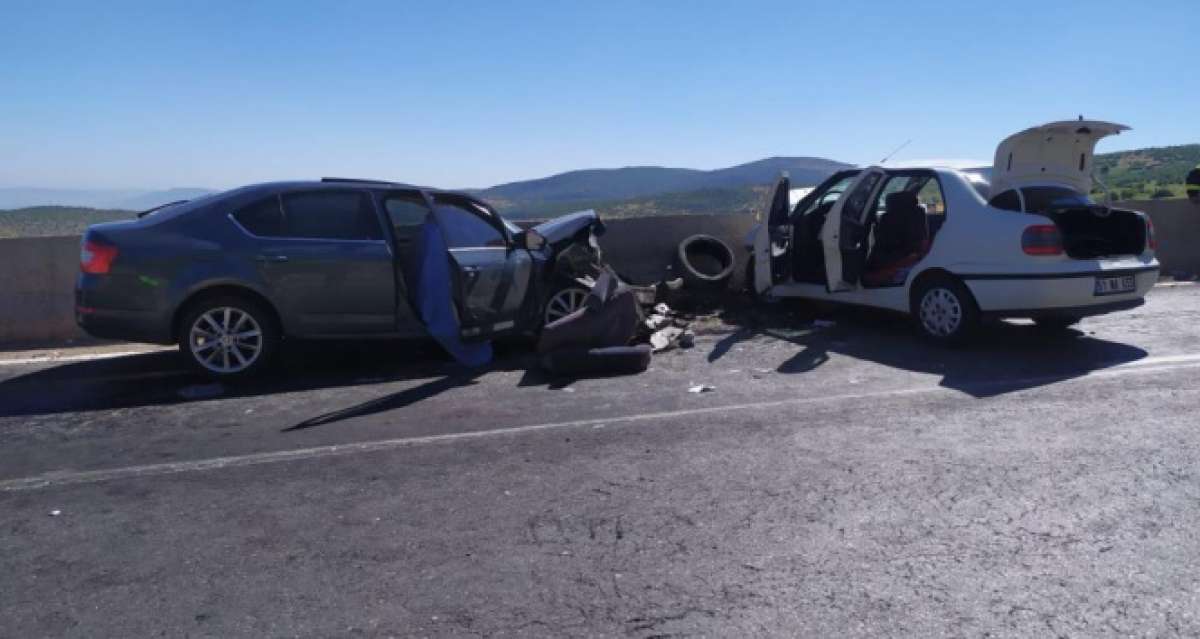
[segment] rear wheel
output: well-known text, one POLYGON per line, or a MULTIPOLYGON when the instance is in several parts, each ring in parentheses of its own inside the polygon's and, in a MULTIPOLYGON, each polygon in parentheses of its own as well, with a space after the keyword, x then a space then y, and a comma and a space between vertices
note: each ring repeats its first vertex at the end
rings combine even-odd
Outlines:
POLYGON ((238 379, 251 376, 263 370, 274 356, 278 346, 279 334, 272 315, 260 304, 250 299, 236 296, 214 296, 192 304, 184 315, 179 328, 179 347, 191 366, 200 372, 218 379, 238 379))
POLYGON ((978 327, 980 315, 977 305, 970 291, 959 280, 947 275, 937 275, 920 280, 912 294, 910 311, 919 331, 926 338, 942 344, 961 344, 968 340, 978 327))

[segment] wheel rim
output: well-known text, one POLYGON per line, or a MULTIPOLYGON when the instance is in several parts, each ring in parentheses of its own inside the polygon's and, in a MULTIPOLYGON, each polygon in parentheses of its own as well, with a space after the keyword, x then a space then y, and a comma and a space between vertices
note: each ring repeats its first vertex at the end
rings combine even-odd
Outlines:
POLYGON ((945 337, 953 334, 960 328, 963 318, 962 306, 956 295, 947 288, 934 288, 925 293, 920 303, 920 320, 925 330, 935 336, 945 337))
POLYGON ((223 374, 231 374, 243 371, 253 365, 261 355, 263 344, 263 337, 260 325, 249 313, 235 307, 217 307, 209 310, 199 316, 192 325, 189 332, 189 347, 194 359, 211 372, 223 374))
POLYGON ((553 295, 547 303, 545 313, 545 323, 548 324, 574 312, 583 307, 588 291, 582 288, 570 287, 559 291, 553 295))

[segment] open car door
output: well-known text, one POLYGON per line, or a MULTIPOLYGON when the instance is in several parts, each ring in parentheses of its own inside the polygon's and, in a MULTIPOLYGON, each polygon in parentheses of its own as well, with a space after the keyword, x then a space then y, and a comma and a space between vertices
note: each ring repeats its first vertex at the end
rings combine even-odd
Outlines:
POLYGON ((826 285, 829 292, 842 292, 857 289, 864 269, 866 252, 865 243, 869 241, 871 203, 886 174, 882 168, 870 167, 860 173, 853 183, 849 185, 845 195, 839 199, 830 211, 821 230, 820 236, 825 259, 826 285))
POLYGON ((527 251, 513 246, 509 233, 495 213, 477 201, 459 196, 423 195, 429 213, 422 225, 405 270, 410 299, 428 333, 459 361, 476 367, 491 360, 490 345, 467 343, 513 328, 528 289, 532 272, 532 258, 527 251))
POLYGON ((512 237, 497 214, 483 203, 457 195, 434 194, 433 199, 434 216, 441 231, 449 254, 455 304, 459 315, 462 335, 467 338, 485 337, 514 328, 528 289, 532 272, 532 258, 527 251, 514 245, 512 237))
POLYGON ((758 229, 754 243, 754 289, 757 294, 765 294, 772 285, 786 280, 790 274, 791 260, 789 254, 792 241, 792 226, 789 219, 790 211, 790 178, 784 173, 777 182, 772 197, 767 215, 758 229))

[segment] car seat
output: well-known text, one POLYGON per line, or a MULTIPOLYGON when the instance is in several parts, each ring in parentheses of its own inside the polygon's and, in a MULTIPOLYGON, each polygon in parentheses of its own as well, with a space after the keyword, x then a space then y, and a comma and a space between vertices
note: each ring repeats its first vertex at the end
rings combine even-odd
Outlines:
POLYGON ((929 237, 926 213, 919 203, 916 194, 904 190, 886 195, 886 213, 878 219, 875 228, 875 244, 868 259, 866 269, 862 279, 864 286, 883 286, 902 283, 907 274, 907 269, 916 264, 929 250, 929 237))

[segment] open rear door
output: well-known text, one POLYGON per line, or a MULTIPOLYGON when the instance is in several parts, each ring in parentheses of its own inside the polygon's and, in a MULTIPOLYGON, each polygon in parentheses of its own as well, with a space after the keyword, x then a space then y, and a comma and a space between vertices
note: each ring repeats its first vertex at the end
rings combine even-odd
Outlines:
POLYGON ((820 234, 825 260, 826 279, 828 292, 843 292, 858 288, 864 265, 864 245, 868 240, 869 231, 868 218, 876 194, 886 174, 882 168, 872 167, 863 171, 847 189, 847 195, 840 198, 829 212, 820 234))
POLYGON ((786 280, 790 274, 791 260, 789 256, 792 240, 792 227, 789 219, 790 209, 790 180, 785 172, 777 181, 767 214, 755 235, 754 248, 754 290, 759 294, 765 294, 772 285, 786 280))

